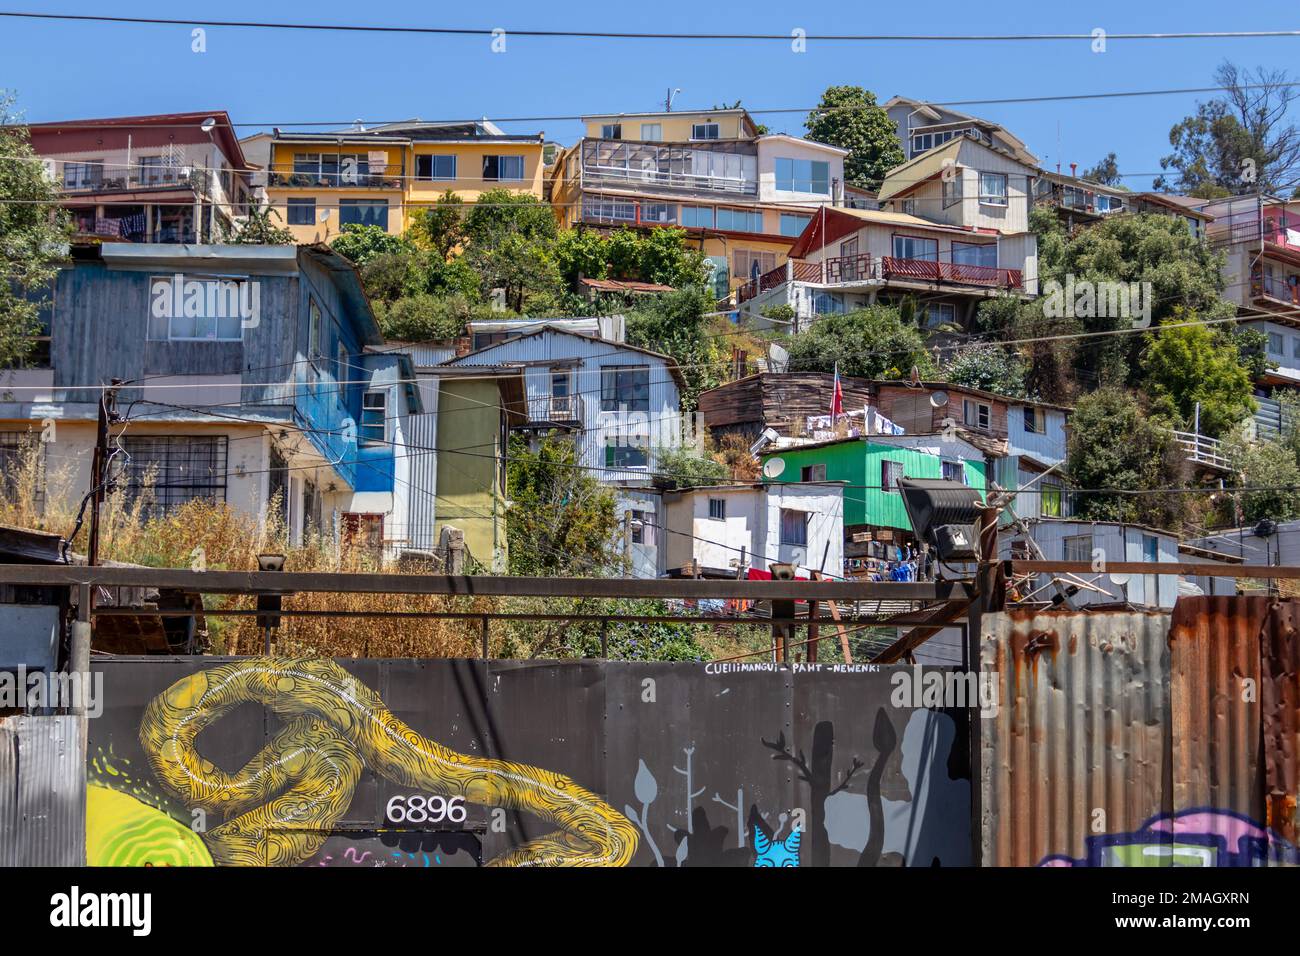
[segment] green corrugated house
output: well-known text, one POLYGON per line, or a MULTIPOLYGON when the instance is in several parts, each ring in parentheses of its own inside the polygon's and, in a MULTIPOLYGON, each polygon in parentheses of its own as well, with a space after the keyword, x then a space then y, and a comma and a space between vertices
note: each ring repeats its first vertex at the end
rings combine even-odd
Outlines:
POLYGON ((773 451, 762 455, 764 480, 779 482, 820 481, 846 481, 844 496, 844 529, 867 527, 911 531, 900 493, 886 490, 900 477, 957 479, 984 492, 987 488, 987 463, 981 450, 959 438, 945 439, 939 435, 874 435, 829 441, 773 451), (783 461, 784 467, 768 465, 773 460, 783 461))

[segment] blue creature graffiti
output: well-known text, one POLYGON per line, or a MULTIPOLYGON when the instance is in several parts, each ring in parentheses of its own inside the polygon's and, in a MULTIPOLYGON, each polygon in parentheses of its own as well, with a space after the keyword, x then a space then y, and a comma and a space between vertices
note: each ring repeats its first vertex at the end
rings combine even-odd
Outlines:
POLYGON ((771 839, 756 825, 753 830, 754 846, 756 852, 755 867, 799 867, 799 850, 801 838, 801 831, 795 829, 782 840, 771 839))
POLYGON ((1085 855, 1080 859, 1058 854, 1045 857, 1038 865, 1054 867, 1154 867, 1167 866, 1190 867, 1251 867, 1271 865, 1300 865, 1300 851, 1274 831, 1238 813, 1213 808, 1188 810, 1153 816, 1135 831, 1087 836, 1085 855))

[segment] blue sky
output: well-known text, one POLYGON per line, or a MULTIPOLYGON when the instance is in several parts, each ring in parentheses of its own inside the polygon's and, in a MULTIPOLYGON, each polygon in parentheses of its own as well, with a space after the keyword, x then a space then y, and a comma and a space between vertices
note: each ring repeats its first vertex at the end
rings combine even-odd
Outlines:
MULTIPOLYGON (((961 43, 810 43, 806 53, 794 54, 787 43, 509 38, 505 54, 493 54, 486 38, 209 29, 206 54, 191 53, 189 28, 0 19, 0 87, 13 89, 29 121, 225 108, 235 122, 285 126, 297 122, 565 115, 658 109, 667 87, 681 88, 676 108, 705 108, 739 99, 749 108, 799 108, 801 112, 758 115, 775 130, 801 133, 803 113, 829 84, 858 84, 876 92, 881 101, 896 93, 936 101, 1206 86, 1221 59, 1300 71, 1300 39, 1110 41, 1106 53, 1093 53, 1086 41, 961 43)), ((688 4, 624 6, 575 0, 559 5, 499 0, 487 11, 399 0, 373 5, 325 0, 304 4, 227 0, 222 5, 154 2, 113 3, 60 0, 55 4, 29 2, 12 7, 49 12, 178 18, 204 13, 215 18, 405 25, 686 32, 823 33, 1067 33, 1294 29, 1295 2, 1264 2, 1246 5, 1190 0, 1173 9, 1122 1, 1027 6, 941 2, 870 5, 822 4, 792 15, 791 4, 759 1, 724 9, 688 4)), ((1157 173, 1171 124, 1194 110, 1196 97, 1182 95, 1119 100, 959 107, 1008 126, 1049 166, 1089 165, 1113 149, 1124 173, 1157 173)), ((504 124, 509 131, 536 132, 567 144, 581 135, 576 120, 504 124)), ((1129 186, 1143 189, 1150 179, 1127 179, 1129 186)))

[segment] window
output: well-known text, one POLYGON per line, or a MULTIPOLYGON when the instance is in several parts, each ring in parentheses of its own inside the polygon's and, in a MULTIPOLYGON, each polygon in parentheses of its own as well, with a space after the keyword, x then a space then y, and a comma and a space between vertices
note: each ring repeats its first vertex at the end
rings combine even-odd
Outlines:
POLYGON ((751 279, 756 278, 776 268, 775 253, 751 250, 738 249, 733 253, 734 269, 733 273, 737 278, 751 279))
POLYGON ((807 225, 811 220, 811 216, 784 213, 780 214, 780 234, 784 236, 797 237, 802 234, 807 225))
POLYGON ((640 137, 642 141, 651 142, 657 142, 662 141, 662 124, 658 123, 642 123, 640 129, 640 137))
POLYGON ((1008 205, 1007 174, 1003 173, 980 172, 980 178, 979 203, 1004 206, 1008 205))
POLYGON ((899 235, 894 235, 893 240, 893 257, 900 259, 917 259, 931 261, 938 261, 938 240, 899 235))
POLYGON ((622 139, 622 128, 620 123, 615 123, 611 124, 602 124, 601 139, 615 140, 622 139))
POLYGON ((829 195, 830 191, 829 178, 829 162, 823 161, 777 158, 775 162, 776 186, 777 191, 809 193, 829 195))
POLYGON ((389 206, 387 200, 351 199, 341 199, 339 203, 339 216, 341 225, 354 224, 365 226, 377 226, 387 232, 389 224, 389 206))
POLYGON ((35 504, 39 507, 43 505, 46 481, 45 474, 49 444, 41 440, 42 432, 33 425, 33 430, 0 432, 0 487, 12 500, 20 491, 19 486, 24 480, 27 468, 35 466, 35 504))
POLYGON ((1063 540, 1063 561, 1090 562, 1092 558, 1093 539, 1091 533, 1082 535, 1066 536, 1063 540))
POLYGON ((675 222, 677 208, 674 204, 660 203, 642 203, 640 213, 641 222, 646 223, 670 224, 675 222))
POLYGON ((713 229, 715 225, 714 211, 711 207, 691 206, 683 206, 681 212, 681 225, 685 227, 713 229))
POLYGON ((1062 485, 1055 483, 1047 483, 1042 484, 1040 511, 1043 516, 1062 517, 1062 485))
POLYGON ((336 381, 340 399, 346 405, 346 394, 347 388, 345 383, 349 380, 349 372, 348 353, 342 341, 336 345, 336 381))
POLYGON ((942 460, 941 463, 941 477, 945 480, 957 482, 966 484, 964 464, 962 461, 942 460))
POLYGON ((912 198, 902 200, 902 211, 905 215, 914 216, 916 215, 916 200, 912 198))
POLYGON ((143 184, 158 184, 166 181, 164 169, 164 156, 146 156, 139 159, 139 181, 143 184))
POLYGON ((1042 409, 1032 406, 1024 406, 1023 413, 1024 428, 1025 432, 1033 434, 1045 434, 1045 415, 1042 409))
POLYGON ((993 243, 969 243, 953 241, 952 246, 952 260, 954 264, 976 266, 990 268, 997 268, 998 260, 997 244, 993 243))
POLYGON ((608 366, 601 369, 601 411, 649 411, 649 377, 650 371, 648 366, 608 366))
POLYGON ((321 345, 324 329, 323 312, 314 298, 309 301, 309 316, 308 359, 314 363, 321 357, 321 345))
POLYGON ((956 176, 952 180, 942 179, 942 207, 946 209, 960 202, 963 197, 963 178, 959 169, 956 176))
POLYGON ((223 436, 179 436, 133 437, 128 435, 118 439, 126 453, 125 475, 127 496, 133 500, 142 493, 148 481, 152 481, 152 497, 156 510, 166 512, 194 499, 226 500, 227 437, 223 436))
POLYGON ((717 213, 717 228, 724 230, 757 233, 763 232, 762 211, 754 211, 725 208, 718 208, 717 213))
POLYGON ((714 520, 726 520, 726 500, 719 498, 708 498, 709 519, 714 520))
POLYGON ((824 463, 806 466, 801 467, 801 481, 808 482, 821 482, 826 480, 826 465, 824 463))
POLYGON ((387 390, 368 390, 363 395, 361 419, 359 432, 362 443, 381 443, 387 440, 387 390))
POLYGON ((424 181, 449 181, 456 179, 456 157, 452 155, 417 155, 416 160, 416 179, 424 181))
POLYGON ((715 140, 720 138, 720 128, 718 123, 701 123, 692 125, 691 140, 715 140))
POLYGON ((1280 356, 1284 355, 1284 338, 1280 333, 1268 332, 1268 353, 1280 356))
POLYGON ((606 445, 605 466, 609 468, 619 468, 642 469, 646 468, 648 464, 648 453, 644 446, 634 445, 616 444, 614 439, 610 439, 609 444, 606 445))
POLYGON ((881 460, 881 486, 884 491, 894 494, 898 492, 897 484, 898 480, 904 477, 904 467, 902 463, 889 460, 881 460))
POLYGON ((65 188, 73 189, 82 188, 97 188, 102 182, 103 159, 81 162, 65 162, 63 167, 65 188))
POLYGON ((842 298, 820 290, 813 290, 813 311, 815 315, 842 314, 846 312, 847 308, 842 298))
POLYGON ((928 302, 923 304, 923 320, 926 328, 936 328, 943 325, 956 325, 955 305, 951 303, 928 302))
POLYGON ((964 399, 963 404, 963 422, 968 426, 983 429, 989 429, 991 425, 991 405, 968 399, 964 399))
POLYGON ((316 216, 316 198, 288 198, 287 203, 287 224, 292 225, 314 225, 316 216))
POLYGON ((652 546, 656 543, 655 535, 654 512, 641 510, 632 510, 631 541, 635 544, 643 544, 652 546))
POLYGON ((483 179, 489 181, 522 181, 524 177, 524 158, 520 156, 508 156, 487 155, 483 156, 483 179))
POLYGON ((808 513, 784 508, 780 510, 780 545, 786 545, 807 547, 807 539, 808 513))
POLYGON ((195 310, 187 308, 192 304, 187 297, 185 310, 168 309, 161 314, 151 307, 148 328, 148 338, 153 341, 226 341, 237 342, 242 339, 242 321, 240 311, 243 303, 252 301, 247 285, 248 280, 225 280, 218 278, 198 279, 192 276, 185 276, 186 285, 198 285, 206 295, 195 310), (184 314, 196 310, 200 314, 184 314), (233 303, 240 303, 240 307, 233 307, 233 303))

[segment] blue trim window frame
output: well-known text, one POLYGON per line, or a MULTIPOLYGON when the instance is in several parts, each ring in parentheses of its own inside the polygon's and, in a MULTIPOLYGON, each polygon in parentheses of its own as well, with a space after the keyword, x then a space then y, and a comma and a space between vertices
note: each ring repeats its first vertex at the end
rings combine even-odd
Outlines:
POLYGON ((700 228, 711 229, 715 228, 715 219, 714 208, 707 206, 682 205, 680 215, 680 225, 689 228, 700 228))
POLYGON ((823 161, 785 158, 776 158, 775 163, 776 190, 781 191, 830 195, 829 162, 823 161))
POLYGON ((763 219, 761 211, 722 207, 717 209, 717 229, 722 230, 752 233, 763 233, 763 219))
POLYGON ((505 155, 483 155, 483 174, 482 178, 486 181, 523 181, 525 177, 525 165, 523 156, 505 155))
POLYGON ((415 156, 417 181, 455 181, 457 172, 457 157, 453 155, 442 155, 428 154, 415 156))

